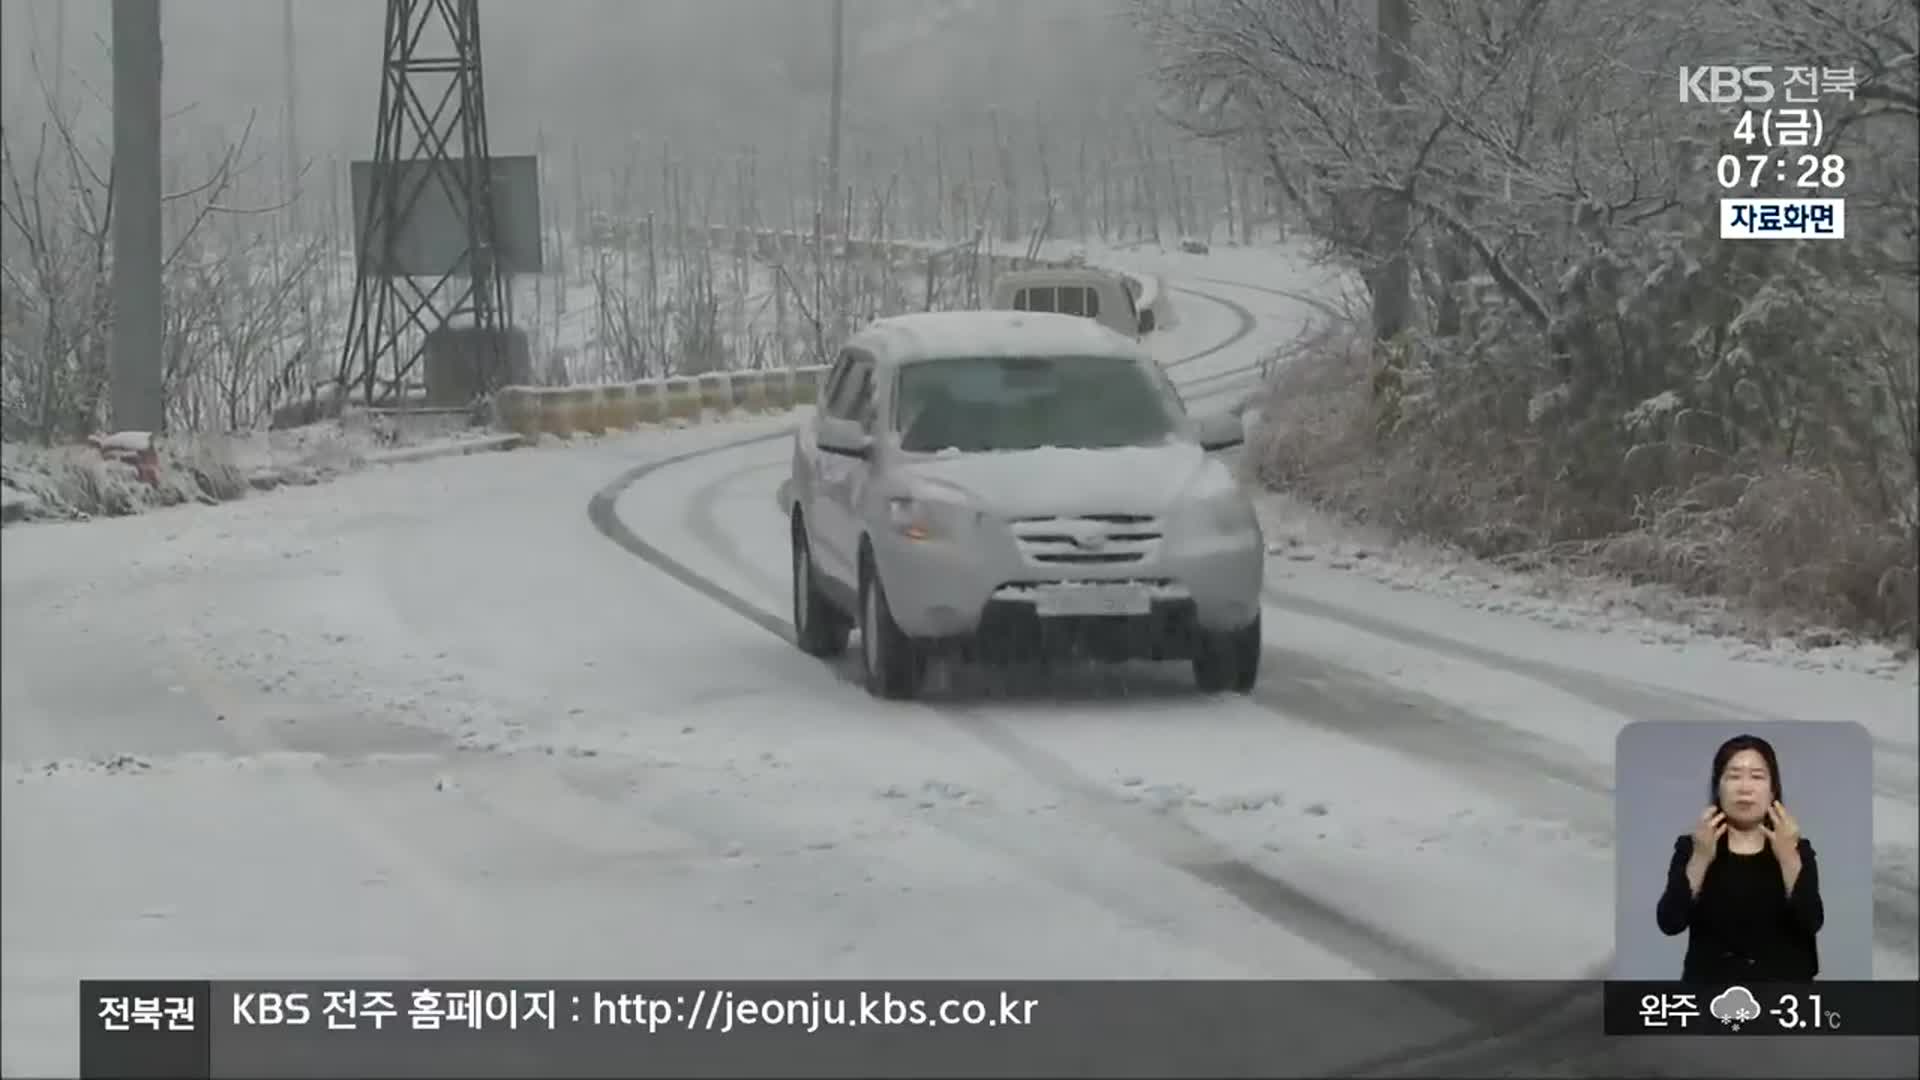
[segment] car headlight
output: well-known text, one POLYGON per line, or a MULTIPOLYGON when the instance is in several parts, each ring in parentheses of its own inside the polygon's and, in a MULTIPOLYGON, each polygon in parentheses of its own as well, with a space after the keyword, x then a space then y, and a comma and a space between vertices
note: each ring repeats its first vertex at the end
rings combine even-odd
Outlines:
POLYGON ((1187 529, 1206 536, 1228 537, 1259 533, 1259 524, 1250 502, 1244 494, 1236 488, 1228 488, 1191 498, 1183 508, 1181 519, 1187 529))
POLYGON ((972 508, 954 503, 908 496, 896 496, 887 498, 886 507, 889 524, 897 534, 912 540, 954 540, 967 534, 978 521, 980 514, 972 508))

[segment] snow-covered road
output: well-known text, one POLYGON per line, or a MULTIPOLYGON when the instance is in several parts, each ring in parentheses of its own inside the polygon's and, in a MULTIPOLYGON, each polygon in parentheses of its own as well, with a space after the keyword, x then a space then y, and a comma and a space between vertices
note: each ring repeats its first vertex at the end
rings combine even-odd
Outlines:
MULTIPOLYGON (((884 705, 784 642, 787 548, 775 501, 790 420, 772 418, 381 470, 225 506, 4 533, 4 1042, 7 1075, 72 1073, 77 976, 928 977, 1575 978, 1605 965, 1613 930, 1609 792, 1614 733, 1631 718, 1787 717, 1864 722, 1878 739, 1876 965, 1882 977, 1915 974, 1913 682, 1737 662, 1724 651, 1557 630, 1309 563, 1274 561, 1263 688, 1251 699, 1199 699, 1182 670, 1073 671, 1043 686, 958 674, 922 705, 884 705)), ((1223 258, 1202 281, 1170 255, 1138 267, 1170 272, 1181 319, 1160 345, 1174 376, 1216 408, 1252 381, 1261 354, 1290 335, 1307 302, 1223 258)), ((1390 1030, 1331 1001, 1303 1026, 1297 1072, 1327 1071, 1523 1014, 1554 1019, 1514 989, 1431 999, 1409 991, 1390 1030)))

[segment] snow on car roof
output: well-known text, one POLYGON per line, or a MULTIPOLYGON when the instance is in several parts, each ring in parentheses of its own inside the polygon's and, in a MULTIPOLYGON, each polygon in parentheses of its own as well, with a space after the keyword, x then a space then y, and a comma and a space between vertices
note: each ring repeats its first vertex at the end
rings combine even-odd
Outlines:
POLYGON ((849 344, 879 346, 899 363, 950 357, 1100 355, 1143 356, 1144 350, 1135 342, 1091 319, 1080 316, 1030 312, 973 310, 917 313, 879 319, 859 332, 849 344))

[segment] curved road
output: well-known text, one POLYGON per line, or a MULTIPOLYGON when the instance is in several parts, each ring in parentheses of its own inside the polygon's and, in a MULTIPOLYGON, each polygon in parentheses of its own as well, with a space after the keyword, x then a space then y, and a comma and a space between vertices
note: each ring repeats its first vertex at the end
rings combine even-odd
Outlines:
MULTIPOLYGON (((4 533, 3 838, 5 1024, 0 1063, 8 1075, 72 1074, 75 975, 677 977, 1576 977, 1606 956, 1612 929, 1606 799, 1612 735, 1624 716, 1655 702, 1677 717, 1745 707, 1560 658, 1495 651, 1470 628, 1440 636, 1394 608, 1417 601, 1315 568, 1278 563, 1266 681, 1253 700, 1199 700, 1180 671, 1072 672, 1049 684, 990 684, 960 671, 924 705, 884 706, 784 642, 785 548, 772 501, 789 420, 774 418, 388 469, 230 505, 4 533), (1401 674, 1457 669, 1457 689, 1410 690, 1401 674), (1565 706, 1525 724, 1500 697, 1565 706)), ((1547 1010, 1533 988, 1484 985, 1447 994, 1334 993, 1302 1014, 1295 1072, 1416 1068, 1415 1051, 1471 1072, 1565 1056, 1592 1022, 1578 1001, 1547 1010), (1397 1008, 1391 1026, 1355 1009, 1397 1008)), ((1186 282, 1167 360, 1177 379, 1240 386, 1295 303, 1253 286, 1186 282)), ((1837 679, 1910 730, 1887 750, 1887 816, 1912 823, 1911 688, 1845 675, 1729 668, 1773 708, 1811 716, 1837 679)), ((1910 844, 1906 877, 1887 881, 1885 904, 1912 901, 1910 844)), ((1881 945, 1912 973, 1912 936, 1881 945)), ((1835 1071, 1900 1071, 1864 1057, 1835 1071)))
MULTIPOLYGON (((1607 967, 1605 954, 1579 965, 1580 935, 1563 922, 1538 918, 1540 940, 1515 944, 1528 928, 1482 918, 1513 886, 1500 872, 1524 861, 1543 869, 1540 882, 1571 913, 1610 892, 1611 782, 1606 757, 1574 753, 1534 730, 1509 727, 1438 700, 1424 700, 1308 653, 1271 646, 1265 683, 1249 702, 1183 700, 1181 673, 1089 671, 1041 686, 984 682, 970 671, 949 671, 930 702, 896 709, 938 717, 1061 796, 1079 814, 1176 872, 1219 888, 1283 936, 1317 945, 1374 977, 1420 980, 1594 975, 1607 967), (1149 769, 1233 775, 1242 789, 1263 779, 1287 789, 1334 762, 1339 773, 1404 793, 1454 781, 1441 804, 1457 810, 1485 795, 1553 823, 1530 853, 1507 845, 1466 877, 1486 893, 1460 906, 1480 921, 1481 939, 1438 950, 1409 930, 1405 899, 1434 887, 1431 863, 1416 861, 1384 871, 1347 851, 1336 868, 1286 858, 1271 838, 1248 855, 1243 832, 1168 816, 1165 805, 1137 797, 1149 769), (1118 709, 1148 712, 1152 727, 1126 723, 1118 709)), ((785 542, 774 493, 791 453, 784 432, 635 467, 594 497, 588 516, 614 542, 782 641, 789 641, 785 542), (657 506, 685 506, 678 524, 648 520, 657 506)), ((1596 1026, 1592 1000, 1565 994, 1473 993, 1464 985, 1423 1004, 1449 1011, 1472 1029, 1446 1041, 1484 1045, 1484 1055, 1447 1061, 1494 1061, 1504 1067, 1565 1054, 1569 1033, 1596 1026), (1546 1021, 1521 1025, 1515 1017, 1542 1015, 1546 1021)), ((1460 641, 1442 650, 1546 685, 1597 712, 1716 721, 1753 710, 1574 668, 1503 658, 1460 641)), ((1259 320, 1221 288, 1267 295, 1332 315, 1324 301, 1292 291, 1210 279, 1211 292, 1178 286, 1184 317, 1194 298, 1220 309, 1234 321, 1226 337, 1162 361, 1194 404, 1203 407, 1256 385, 1258 364, 1234 353, 1259 320)), ((1296 624, 1303 615, 1432 647, 1387 619, 1330 607, 1276 585, 1269 606, 1296 624)), ((1911 875, 1885 874, 1877 919, 1891 948, 1911 956, 1911 875)), ((1911 774, 1884 784, 1882 794, 1911 809, 1911 774)), ((1181 784, 1182 802, 1217 812, 1222 807, 1181 784)), ((1888 1050, 1896 1063, 1911 1049, 1855 1045, 1864 1055, 1888 1050)), ((1408 1065, 1418 1054, 1410 1044, 1387 1057, 1408 1065)), ((835 673, 851 687, 856 679, 849 663, 835 673)), ((1611 936, 1610 909, 1593 921, 1611 936)))

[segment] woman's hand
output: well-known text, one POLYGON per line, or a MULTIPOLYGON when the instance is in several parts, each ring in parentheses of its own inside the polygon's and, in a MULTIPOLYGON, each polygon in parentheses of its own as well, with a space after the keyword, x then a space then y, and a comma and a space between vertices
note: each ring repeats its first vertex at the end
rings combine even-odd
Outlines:
POLYGON ((1726 833, 1728 826, 1723 812, 1716 806, 1710 806, 1703 812, 1692 835, 1692 850, 1685 868, 1685 873, 1692 895, 1697 896, 1703 886, 1705 876, 1716 855, 1720 839, 1726 833))
POLYGON ((1787 893, 1792 897, 1804 866, 1800 852, 1801 834, 1797 822, 1790 816, 1781 802, 1776 800, 1769 810, 1762 827, 1780 868, 1787 893))
POLYGON ((1716 855, 1719 842, 1728 830, 1725 814, 1716 806, 1710 806, 1703 813, 1692 835, 1693 848, 1691 858, 1704 866, 1710 864, 1716 855))
POLYGON ((1799 825, 1788 813, 1781 802, 1775 801, 1769 809, 1762 827, 1776 858, 1784 863, 1792 859, 1797 859, 1801 835, 1799 825))

